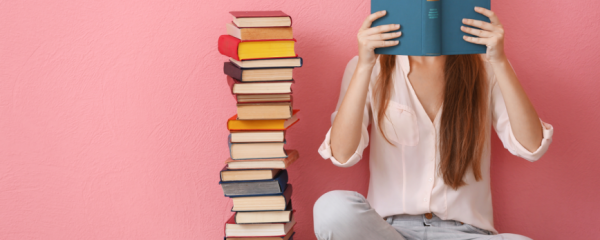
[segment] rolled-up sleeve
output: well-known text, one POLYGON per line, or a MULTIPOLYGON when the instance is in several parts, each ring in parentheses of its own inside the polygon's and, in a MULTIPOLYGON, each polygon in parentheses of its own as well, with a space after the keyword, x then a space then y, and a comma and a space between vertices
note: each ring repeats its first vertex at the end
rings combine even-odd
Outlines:
MULTIPOLYGON (((359 144, 353 155, 345 163, 341 163, 333 157, 331 149, 331 142, 330 138, 331 132, 331 126, 326 135, 325 139, 320 146, 318 150, 319 154, 325 159, 330 159, 334 165, 342 167, 349 167, 355 164, 361 160, 364 149, 369 145, 369 137, 367 128, 371 121, 370 118, 370 94, 368 94, 365 102, 361 135, 359 144)), ((348 62, 343 76, 338 103, 335 110, 330 117, 332 125, 350 83, 353 74, 356 68, 358 60, 358 56, 356 56, 348 62)))
POLYGON ((553 126, 544 122, 540 119, 540 123, 543 129, 543 138, 539 147, 535 151, 531 152, 524 147, 522 145, 515 137, 511 127, 508 114, 504 100, 498 84, 494 80, 491 94, 493 111, 493 126, 498 136, 507 150, 512 154, 532 162, 537 160, 542 157, 544 153, 548 150, 549 146, 552 141, 553 130, 553 126))

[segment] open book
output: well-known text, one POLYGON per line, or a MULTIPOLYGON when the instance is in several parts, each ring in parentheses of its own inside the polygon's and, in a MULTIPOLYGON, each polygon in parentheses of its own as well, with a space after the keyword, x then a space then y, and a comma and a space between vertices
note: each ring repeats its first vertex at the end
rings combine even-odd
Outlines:
POLYGON ((476 6, 490 9, 491 0, 371 0, 371 13, 386 10, 387 14, 373 23, 372 27, 381 25, 392 24, 401 24, 402 35, 397 39, 401 42, 395 46, 375 49, 375 54, 400 55, 429 56, 471 54, 480 54, 486 52, 486 46, 466 42, 463 38, 467 33, 461 31, 462 21, 463 18, 475 19, 489 22, 489 18, 479 13, 475 12, 474 7, 476 6))

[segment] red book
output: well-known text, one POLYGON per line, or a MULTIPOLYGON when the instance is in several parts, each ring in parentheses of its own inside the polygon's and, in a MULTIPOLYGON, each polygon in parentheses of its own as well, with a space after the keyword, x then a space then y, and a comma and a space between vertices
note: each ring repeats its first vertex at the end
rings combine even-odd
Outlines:
POLYGON ((230 14, 234 17, 233 20, 234 24, 239 27, 288 27, 292 25, 292 18, 287 14, 281 11, 231 11, 230 14))
POLYGON ((264 17, 290 17, 290 16, 282 11, 230 11, 230 14, 237 18, 264 17))
POLYGON ((221 54, 232 58, 239 61, 243 60, 254 59, 288 58, 297 57, 297 55, 294 50, 294 45, 297 39, 281 39, 259 40, 241 40, 229 35, 221 35, 218 40, 218 49, 221 54))

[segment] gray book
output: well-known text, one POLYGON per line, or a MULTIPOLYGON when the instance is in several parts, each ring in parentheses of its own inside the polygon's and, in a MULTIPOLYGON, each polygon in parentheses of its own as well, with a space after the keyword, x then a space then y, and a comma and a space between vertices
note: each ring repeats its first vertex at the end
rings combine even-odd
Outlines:
POLYGON ((224 195, 228 197, 233 196, 239 197, 240 196, 254 196, 261 195, 280 194, 284 192, 287 185, 288 179, 288 175, 286 170, 282 170, 274 179, 263 180, 241 181, 230 181, 224 182, 222 181, 219 183, 224 191, 224 195))

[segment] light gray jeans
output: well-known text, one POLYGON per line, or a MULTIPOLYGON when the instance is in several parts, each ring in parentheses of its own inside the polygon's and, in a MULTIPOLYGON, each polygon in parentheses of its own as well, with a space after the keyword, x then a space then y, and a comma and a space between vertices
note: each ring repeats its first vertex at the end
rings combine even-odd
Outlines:
POLYGON ((384 219, 373 209, 362 195, 353 191, 343 191, 338 190, 328 192, 320 197, 315 204, 313 211, 314 215, 314 228, 316 236, 319 240, 417 240, 442 239, 465 240, 469 239, 484 240, 493 239, 522 240, 532 240, 524 236, 513 234, 500 234, 494 235, 492 232, 453 220, 443 220, 434 215, 429 219, 422 215, 396 215, 384 219))

